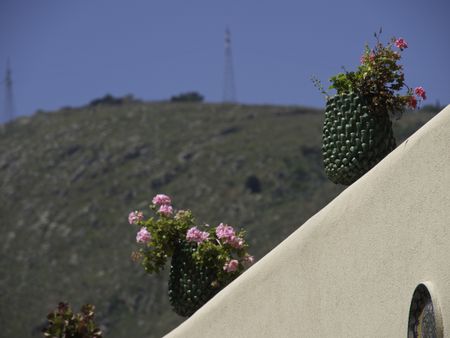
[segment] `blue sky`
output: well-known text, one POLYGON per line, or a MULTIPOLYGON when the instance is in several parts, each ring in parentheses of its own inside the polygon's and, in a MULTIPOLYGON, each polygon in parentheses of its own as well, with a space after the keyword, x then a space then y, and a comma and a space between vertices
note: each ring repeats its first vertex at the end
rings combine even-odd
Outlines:
MULTIPOLYGON (((162 100, 179 93, 194 90, 204 95, 207 101, 218 102, 222 99, 224 52, 224 29, 229 25, 232 35, 233 59, 238 100, 243 103, 269 104, 294 104, 319 107, 324 106, 324 99, 309 80, 314 73, 326 84, 329 77, 339 72, 344 65, 349 71, 357 65, 365 43, 374 44, 373 33, 383 26, 383 38, 386 42, 393 35, 405 38, 409 45, 403 56, 407 84, 413 87, 421 85, 427 90, 430 104, 435 104, 438 99, 442 105, 450 103, 450 0, 417 1, 395 0, 364 1, 360 0, 322 1, 276 0, 231 0, 227 1, 195 0, 0 0, 0 76, 3 81, 8 56, 12 66, 16 112, 20 114, 31 114, 38 109, 53 110, 63 106, 79 106, 108 93, 117 96, 131 94, 145 100, 162 100)), ((4 106, 4 90, 2 85, 0 108, 4 106)))

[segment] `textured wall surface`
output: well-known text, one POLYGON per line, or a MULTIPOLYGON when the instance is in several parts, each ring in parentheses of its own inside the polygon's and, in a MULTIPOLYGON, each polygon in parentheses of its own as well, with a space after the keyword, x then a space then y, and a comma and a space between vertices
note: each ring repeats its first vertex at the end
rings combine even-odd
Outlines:
POLYGON ((407 337, 408 319, 413 292, 420 283, 425 283, 433 299, 437 326, 443 337, 450 337, 450 105, 389 155, 373 169, 347 189, 256 264, 166 337, 402 337, 407 337))

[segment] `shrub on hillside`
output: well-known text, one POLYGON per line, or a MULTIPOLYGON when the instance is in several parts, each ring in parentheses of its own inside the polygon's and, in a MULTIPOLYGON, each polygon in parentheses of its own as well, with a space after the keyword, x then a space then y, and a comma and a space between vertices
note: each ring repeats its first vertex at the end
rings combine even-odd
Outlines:
POLYGON ((176 96, 172 96, 170 100, 172 102, 203 102, 204 98, 202 95, 197 92, 189 92, 185 93, 182 93, 176 96))
POLYGON ((110 94, 108 94, 104 96, 103 97, 92 100, 89 104, 89 106, 93 107, 101 105, 120 105, 135 101, 139 101, 133 97, 134 96, 130 94, 123 97, 115 97, 110 94))

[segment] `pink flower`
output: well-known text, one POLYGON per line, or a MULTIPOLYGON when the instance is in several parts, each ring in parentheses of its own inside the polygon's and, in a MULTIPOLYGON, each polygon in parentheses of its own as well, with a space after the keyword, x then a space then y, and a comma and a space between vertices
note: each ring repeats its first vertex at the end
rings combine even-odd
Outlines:
POLYGON ((201 243, 207 240, 208 240, 209 236, 209 234, 210 233, 199 230, 197 227, 192 227, 187 231, 186 238, 187 241, 201 243))
POLYGON ((401 50, 402 50, 408 47, 408 45, 406 41, 402 38, 398 38, 400 39, 395 40, 395 45, 401 50))
POLYGON ((151 235, 145 227, 142 227, 138 233, 137 232, 136 239, 137 243, 146 243, 151 240, 151 235))
POLYGON ((237 271, 239 264, 238 260, 234 259, 226 263, 225 264, 223 268, 226 272, 233 272, 237 271))
POLYGON ((420 97, 424 100, 426 99, 426 93, 422 86, 418 87, 416 87, 414 91, 416 95, 420 97))
POLYGON ((244 240, 241 238, 233 235, 233 236, 229 237, 231 238, 225 239, 225 243, 227 243, 231 245, 233 247, 237 249, 241 249, 244 244, 244 240))
POLYGON ((254 256, 248 255, 247 255, 243 258, 242 263, 246 269, 247 268, 250 267, 252 264, 253 266, 254 260, 254 256))
POLYGON ((162 204, 164 205, 161 205, 158 211, 161 214, 167 217, 171 215, 173 213, 173 209, 172 206, 166 204, 162 204))
POLYGON ((216 231, 216 235, 218 239, 222 239, 224 243, 226 243, 237 249, 241 249, 244 244, 244 240, 236 235, 235 230, 231 226, 220 223, 218 227, 217 225, 216 231))
POLYGON ((169 196, 162 194, 158 194, 152 199, 152 203, 155 205, 170 205, 171 203, 171 199, 169 196))
POLYGON ((217 226, 216 230, 216 234, 217 238, 222 239, 229 239, 233 236, 235 236, 235 232, 233 228, 230 226, 220 223, 219 226, 217 226))
POLYGON ((143 213, 140 211, 133 211, 132 213, 131 211, 128 217, 129 224, 137 224, 138 222, 143 220, 143 213))
POLYGON ((417 108, 417 100, 414 96, 410 96, 408 97, 408 101, 407 103, 410 108, 415 109, 417 108))
POLYGON ((362 64, 368 61, 369 62, 374 62, 375 58, 375 55, 372 51, 370 54, 366 55, 367 54, 362 55, 360 59, 360 63, 362 64))

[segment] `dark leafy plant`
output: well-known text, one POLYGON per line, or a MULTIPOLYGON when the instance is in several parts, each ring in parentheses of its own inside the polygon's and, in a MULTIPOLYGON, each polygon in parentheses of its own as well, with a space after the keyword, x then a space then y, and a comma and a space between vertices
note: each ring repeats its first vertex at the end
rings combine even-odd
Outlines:
POLYGON ((197 92, 186 92, 188 93, 184 93, 174 96, 172 96, 170 101, 173 102, 203 102, 204 98, 202 95, 197 92))
POLYGON ((102 105, 120 105, 124 102, 123 101, 121 98, 117 98, 109 94, 107 94, 103 97, 92 100, 88 105, 92 107, 102 105))
MULTIPOLYGON (((340 94, 353 92, 365 97, 368 101, 372 112, 376 114, 397 113, 401 113, 407 108, 411 108, 415 109, 420 101, 426 99, 426 95, 425 90, 421 87, 416 87, 414 90, 405 84, 405 77, 402 65, 398 63, 401 58, 401 53, 409 46, 404 39, 393 37, 385 46, 380 40, 381 28, 379 32, 374 34, 376 41, 375 47, 371 48, 366 44, 364 52, 360 59, 360 64, 356 71, 345 71, 330 78, 331 85, 328 89, 335 89, 338 95, 340 94), (406 88, 406 93, 403 95, 400 91, 406 88)), ((317 88, 328 98, 329 96, 326 92, 318 79, 313 77, 312 81, 317 88)))
POLYGON ((94 314, 95 306, 90 304, 83 305, 80 313, 74 314, 69 304, 67 303, 60 302, 56 310, 47 315, 48 324, 47 327, 42 330, 44 337, 55 338, 102 338, 102 333, 101 331, 94 322, 94 314))

